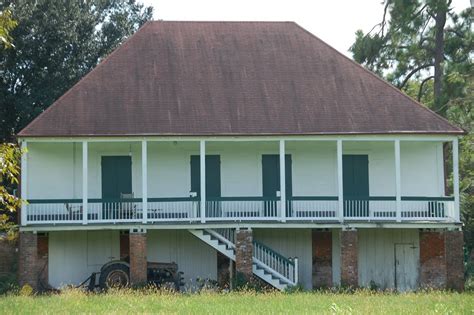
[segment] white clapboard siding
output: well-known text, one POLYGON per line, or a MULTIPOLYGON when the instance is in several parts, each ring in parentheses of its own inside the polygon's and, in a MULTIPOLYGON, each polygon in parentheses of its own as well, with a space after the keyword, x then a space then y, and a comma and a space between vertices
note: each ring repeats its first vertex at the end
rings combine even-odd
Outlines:
POLYGON ((206 279, 217 280, 217 254, 214 249, 195 237, 187 230, 149 230, 147 234, 147 257, 149 261, 166 262, 177 262, 179 270, 183 272, 184 281, 187 288, 193 288, 197 278, 206 279))
POLYGON ((67 232, 50 232, 49 235, 48 275, 50 284, 54 287, 59 288, 68 285, 76 285, 80 283, 90 276, 92 272, 98 272, 103 264, 114 259, 119 259, 120 252, 119 245, 119 231, 69 231, 67 232))

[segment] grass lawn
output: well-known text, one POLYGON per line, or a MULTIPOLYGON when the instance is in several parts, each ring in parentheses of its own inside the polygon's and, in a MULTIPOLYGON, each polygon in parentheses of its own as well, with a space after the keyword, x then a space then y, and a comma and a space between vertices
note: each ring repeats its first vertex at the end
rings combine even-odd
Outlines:
POLYGON ((159 292, 120 291, 103 294, 86 294, 75 290, 56 295, 32 296, 11 295, 0 297, 0 314, 21 314, 44 313, 48 314, 107 313, 121 314, 126 313, 207 314, 238 314, 259 313, 268 314, 272 313, 297 314, 317 313, 334 314, 447 314, 474 314, 474 293, 462 293, 433 292, 401 294, 361 291, 353 294, 335 293, 294 293, 290 294, 280 293, 257 293, 251 292, 227 293, 176 294, 159 292))

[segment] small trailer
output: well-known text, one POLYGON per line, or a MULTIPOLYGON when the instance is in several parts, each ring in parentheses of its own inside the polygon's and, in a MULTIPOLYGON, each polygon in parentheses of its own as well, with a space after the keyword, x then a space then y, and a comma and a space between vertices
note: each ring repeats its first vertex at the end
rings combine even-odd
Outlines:
MULTIPOLYGON (((101 267, 100 272, 93 272, 90 277, 83 282, 80 286, 87 286, 88 290, 93 291, 97 289, 105 290, 116 287, 130 287, 130 266, 129 259, 127 258, 123 260, 116 260, 108 262, 101 267)), ((178 267, 177 263, 147 262, 147 283, 159 287, 166 287, 179 291, 180 287, 184 285, 182 277, 183 273, 178 271, 178 267)))

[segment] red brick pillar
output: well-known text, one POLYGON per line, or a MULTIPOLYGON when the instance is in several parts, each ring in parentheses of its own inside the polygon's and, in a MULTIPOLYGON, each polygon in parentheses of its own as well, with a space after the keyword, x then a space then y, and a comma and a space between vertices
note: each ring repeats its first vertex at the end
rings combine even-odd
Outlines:
POLYGON ((39 289, 46 289, 49 285, 48 265, 49 249, 49 236, 47 233, 37 234, 37 244, 38 266, 38 274, 40 283, 39 284, 39 289))
POLYGON ((242 274, 248 280, 250 280, 253 274, 252 265, 253 267, 253 234, 251 229, 236 229, 236 248, 235 252, 236 258, 236 272, 242 274))
POLYGON ((325 288, 332 287, 332 231, 320 231, 312 230, 312 276, 313 288, 325 288))
POLYGON ((464 252, 463 247, 464 243, 463 234, 464 233, 460 230, 456 231, 445 231, 445 249, 447 278, 446 281, 446 288, 458 291, 464 291, 464 261, 463 256, 464 252))
POLYGON ((32 232, 20 232, 19 239, 19 260, 18 265, 18 280, 20 287, 26 285, 30 285, 34 290, 38 290, 38 261, 37 234, 32 232))
POLYGON ((446 287, 446 270, 445 243, 445 237, 444 232, 436 231, 420 231, 420 286, 423 288, 437 288, 441 289, 446 287))
POLYGON ((147 249, 146 244, 147 240, 145 231, 137 232, 131 231, 129 235, 130 239, 129 240, 130 248, 129 252, 130 256, 130 279, 131 285, 141 285, 146 284, 147 280, 147 249))
POLYGON ((358 235, 356 230, 341 230, 340 238, 341 246, 341 285, 347 287, 358 287, 358 235))

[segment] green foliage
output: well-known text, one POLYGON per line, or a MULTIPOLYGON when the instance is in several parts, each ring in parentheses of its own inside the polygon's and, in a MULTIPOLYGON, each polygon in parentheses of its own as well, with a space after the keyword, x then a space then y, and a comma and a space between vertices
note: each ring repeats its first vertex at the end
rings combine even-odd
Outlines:
MULTIPOLYGON (((116 1, 104 0, 72 1, 52 0, 16 0, 11 5, 14 19, 19 23, 11 32, 16 48, 0 51, 0 142, 8 140, 69 89, 101 60, 152 17, 152 9, 134 0, 120 0, 116 1)), ((0 4, 0 12, 6 8, 6 4, 0 4)))
POLYGON ((12 194, 12 188, 17 187, 20 170, 20 160, 22 152, 15 144, 5 143, 7 144, 0 144, 0 232, 6 232, 11 239, 15 237, 16 226, 11 218, 21 206, 21 201, 19 198, 12 194))
POLYGON ((250 279, 244 274, 238 271, 232 280, 232 286, 233 290, 238 291, 243 291, 241 292, 248 291, 259 292, 266 291, 268 288, 259 280, 252 277, 250 279))
POLYGON ((376 25, 369 33, 365 34, 360 30, 356 32, 356 40, 350 49, 356 61, 379 74, 398 87, 407 90, 416 88, 416 92, 409 93, 414 97, 420 100, 425 96, 431 93, 431 100, 423 102, 431 106, 434 110, 444 115, 449 101, 453 98, 465 96, 463 79, 457 80, 473 72, 472 53, 474 46, 474 34, 471 27, 473 20, 473 9, 469 8, 457 15, 450 7, 451 1, 445 0, 420 0, 416 1, 394 0, 385 0, 385 12, 381 23, 376 25), (410 86, 413 81, 416 87, 410 86))
POLYGON ((15 274, 11 273, 6 273, 8 274, 0 274, 0 295, 10 292, 14 291, 17 287, 17 280, 15 274))
POLYGON ((12 46, 12 39, 10 35, 10 32, 16 27, 17 23, 16 21, 12 19, 12 13, 10 9, 6 8, 0 11, 0 44, 4 46, 2 47, 9 48, 12 46))

